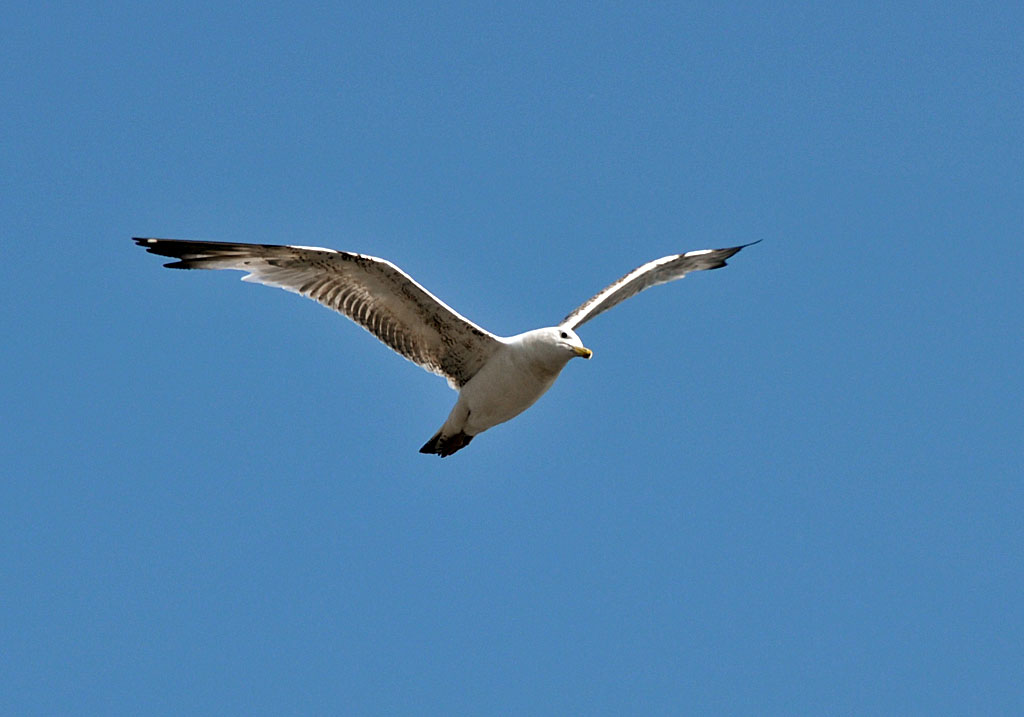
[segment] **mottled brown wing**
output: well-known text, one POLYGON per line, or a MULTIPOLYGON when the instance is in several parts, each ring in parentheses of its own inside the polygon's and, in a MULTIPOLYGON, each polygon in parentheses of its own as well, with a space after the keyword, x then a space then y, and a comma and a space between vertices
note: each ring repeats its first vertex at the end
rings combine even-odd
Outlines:
POLYGON ((453 387, 460 388, 478 371, 500 344, 499 338, 463 317, 434 296, 391 262, 376 257, 315 247, 246 244, 145 238, 134 238, 136 242, 153 254, 179 259, 164 266, 181 269, 234 269, 248 272, 243 280, 281 288, 311 298, 351 319, 398 353, 428 370, 447 378, 453 387))

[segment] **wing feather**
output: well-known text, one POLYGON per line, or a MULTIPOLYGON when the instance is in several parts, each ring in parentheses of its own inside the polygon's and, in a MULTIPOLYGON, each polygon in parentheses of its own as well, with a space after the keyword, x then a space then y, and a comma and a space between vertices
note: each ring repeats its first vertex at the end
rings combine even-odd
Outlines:
POLYGON ((229 243, 146 238, 135 238, 136 243, 155 254, 179 259, 164 266, 182 269, 234 269, 248 272, 242 280, 281 288, 310 298, 350 318, 399 354, 432 372, 446 377, 454 388, 460 388, 477 372, 501 343, 500 339, 454 311, 391 262, 376 257, 315 247, 229 243))
POLYGON ((744 248, 759 242, 752 242, 741 246, 722 249, 710 249, 693 251, 682 254, 667 256, 647 263, 633 270, 608 286, 578 307, 561 321, 560 326, 574 330, 594 317, 642 291, 653 286, 680 279, 692 271, 717 269, 726 265, 726 260, 744 248))

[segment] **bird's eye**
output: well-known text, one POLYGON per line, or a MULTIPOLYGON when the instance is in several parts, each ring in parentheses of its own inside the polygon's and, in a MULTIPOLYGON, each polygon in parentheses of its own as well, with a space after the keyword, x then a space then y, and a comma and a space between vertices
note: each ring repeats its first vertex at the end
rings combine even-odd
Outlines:
POLYGON ((568 339, 568 335, 567 333, 563 331, 560 335, 560 338, 564 339, 568 339))

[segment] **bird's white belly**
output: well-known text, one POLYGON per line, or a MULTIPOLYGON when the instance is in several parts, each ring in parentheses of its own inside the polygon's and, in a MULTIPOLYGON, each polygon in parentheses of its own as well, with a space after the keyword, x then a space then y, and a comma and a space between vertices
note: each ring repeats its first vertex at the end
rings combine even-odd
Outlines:
POLYGON ((493 426, 511 419, 524 411, 536 402, 552 385, 560 371, 542 372, 535 370, 526 370, 509 361, 491 361, 461 389, 459 401, 468 411, 464 431, 471 435, 475 435, 493 426))

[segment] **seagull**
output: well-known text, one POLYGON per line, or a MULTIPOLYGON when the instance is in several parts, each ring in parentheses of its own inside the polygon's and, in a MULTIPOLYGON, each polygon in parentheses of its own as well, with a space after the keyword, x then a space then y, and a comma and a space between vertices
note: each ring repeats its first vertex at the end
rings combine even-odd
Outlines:
POLYGON ((445 377, 459 397, 442 427, 421 447, 419 452, 447 457, 467 446, 475 436, 522 413, 546 393, 571 358, 591 359, 592 351, 584 346, 575 330, 598 315, 647 288, 680 279, 690 272, 722 268, 728 259, 754 242, 729 248, 697 250, 656 259, 634 269, 573 310, 556 326, 536 329, 510 337, 500 337, 475 324, 445 304, 389 260, 361 254, 316 247, 179 240, 156 238, 133 238, 150 253, 178 260, 163 265, 175 269, 225 269, 247 271, 241 280, 280 288, 311 298, 357 323, 399 354, 431 372, 445 377))

